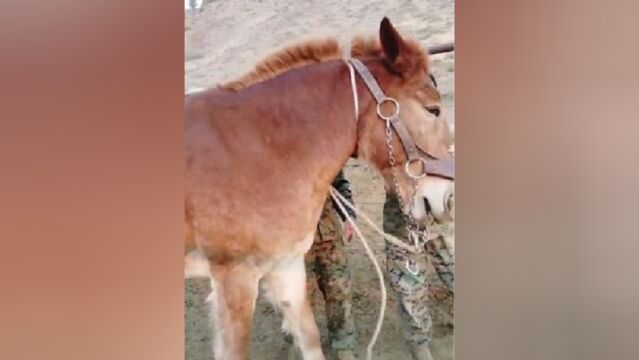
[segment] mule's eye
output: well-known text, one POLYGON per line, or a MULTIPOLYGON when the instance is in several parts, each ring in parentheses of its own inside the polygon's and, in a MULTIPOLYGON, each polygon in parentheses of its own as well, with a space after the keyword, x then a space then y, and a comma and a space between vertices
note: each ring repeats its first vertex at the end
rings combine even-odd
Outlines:
POLYGON ((429 77, 431 81, 435 88, 439 87, 438 86, 437 82, 433 74, 429 74, 429 77))
POLYGON ((440 117, 441 110, 439 106, 426 106, 425 109, 430 113, 438 117, 439 115, 440 117))

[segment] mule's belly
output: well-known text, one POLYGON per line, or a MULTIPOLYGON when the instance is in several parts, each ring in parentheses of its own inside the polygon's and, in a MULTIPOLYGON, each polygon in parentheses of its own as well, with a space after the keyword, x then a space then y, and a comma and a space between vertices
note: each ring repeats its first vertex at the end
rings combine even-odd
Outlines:
POLYGON ((269 262, 286 257, 303 255, 310 248, 322 207, 322 201, 318 201, 313 198, 289 200, 283 199, 277 203, 265 203, 261 206, 253 206, 250 201, 226 199, 222 202, 220 197, 212 198, 215 193, 210 191, 205 193, 191 194, 190 198, 195 200, 187 203, 189 218, 186 225, 187 233, 192 234, 198 247, 210 261, 218 263, 239 262, 248 260, 256 262, 269 262))
POLYGON ((304 234, 287 234, 287 236, 278 236, 276 229, 269 230, 260 236, 240 237, 235 233, 225 232, 215 233, 211 233, 210 236, 197 234, 196 239, 198 247, 210 261, 221 264, 226 263, 244 262, 249 261, 258 264, 266 264, 303 255, 309 250, 312 244, 315 227, 311 227, 311 229, 304 234))

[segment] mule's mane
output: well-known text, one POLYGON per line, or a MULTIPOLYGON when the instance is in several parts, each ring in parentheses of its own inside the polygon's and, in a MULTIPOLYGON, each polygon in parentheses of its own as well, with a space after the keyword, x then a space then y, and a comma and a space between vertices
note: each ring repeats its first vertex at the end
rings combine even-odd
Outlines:
MULTIPOLYGON (((290 70, 314 63, 347 58, 349 55, 353 57, 380 57, 384 55, 378 39, 373 37, 368 38, 356 37, 351 41, 350 54, 344 53, 350 50, 341 48, 336 38, 315 39, 296 43, 285 47, 275 52, 258 62, 252 70, 237 79, 218 85, 219 89, 237 91, 281 74, 290 70)), ((405 43, 409 46, 413 53, 422 54, 424 64, 426 59, 421 46, 413 40, 406 39, 405 43)))

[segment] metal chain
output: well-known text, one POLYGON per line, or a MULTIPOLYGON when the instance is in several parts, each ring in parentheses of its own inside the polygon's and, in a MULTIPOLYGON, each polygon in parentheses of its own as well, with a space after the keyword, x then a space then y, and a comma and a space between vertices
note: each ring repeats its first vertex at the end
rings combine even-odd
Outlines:
MULTIPOLYGON (((357 60, 351 59, 349 63, 360 75, 371 92, 377 103, 376 111, 379 118, 385 120, 385 137, 392 177, 392 186, 399 203, 402 215, 405 222, 407 236, 411 246, 415 247, 415 252, 425 251, 424 245, 429 239, 428 224, 426 224, 425 231, 421 231, 416 220, 413 217, 409 209, 407 212, 404 200, 401 195, 398 177, 396 170, 397 163, 395 158, 392 142, 394 129, 397 132, 392 122, 399 121, 400 104, 393 98, 386 96, 373 77, 363 64, 357 60), (390 114, 384 114, 381 108, 384 103, 390 103, 394 105, 394 112, 390 114)), ((422 172, 419 176, 411 175, 409 170, 410 160, 406 162, 404 170, 411 179, 412 188, 408 198, 411 206, 414 204, 417 187, 417 179, 426 175, 424 159, 418 158, 422 163, 422 172)), ((407 261, 407 270, 415 275, 419 270, 417 264, 412 258, 407 261)), ((351 72, 352 85, 354 89, 353 73, 351 72)), ((407 158, 412 158, 407 148, 407 158)))
POLYGON ((400 197, 399 185, 397 176, 396 171, 396 161, 394 155, 394 149, 392 143, 392 130, 391 126, 390 119, 385 121, 386 125, 385 128, 386 142, 389 160, 389 162, 391 169, 394 189, 393 189, 400 204, 400 207, 404 220, 408 220, 408 216, 405 211, 405 205, 401 196, 400 197))
MULTIPOLYGON (((408 214, 402 197, 400 192, 398 178, 396 171, 396 160, 394 156, 394 148, 392 144, 392 136, 393 132, 389 118, 385 122, 385 128, 386 142, 393 183, 394 190, 400 206, 402 216, 403 216, 409 241, 411 239, 412 244, 418 251, 423 248, 423 246, 429 237, 429 233, 428 224, 426 223, 424 230, 420 231, 419 227, 413 217, 408 214)), ((409 197, 410 201, 414 201, 417 186, 416 179, 412 178, 412 191, 409 197)), ((410 263, 406 265, 411 271, 411 267, 410 263)), ((415 267, 413 267, 417 271, 419 270, 415 267)))

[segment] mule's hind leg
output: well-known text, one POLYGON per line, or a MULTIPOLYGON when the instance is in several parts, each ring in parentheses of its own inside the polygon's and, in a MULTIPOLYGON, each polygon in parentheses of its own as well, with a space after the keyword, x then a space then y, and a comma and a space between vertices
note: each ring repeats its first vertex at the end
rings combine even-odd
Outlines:
POLYGON ((210 297, 216 329, 214 343, 215 360, 249 360, 250 346, 249 347, 252 322, 258 290, 259 275, 254 267, 238 265, 231 268, 220 266, 211 266, 211 282, 212 292, 210 297))
POLYGON ((306 274, 304 264, 304 255, 292 259, 280 262, 265 276, 264 280, 268 298, 283 312, 283 326, 284 330, 293 334, 296 344, 300 347, 304 360, 325 360, 322 352, 319 333, 309 301, 306 294, 306 274))

